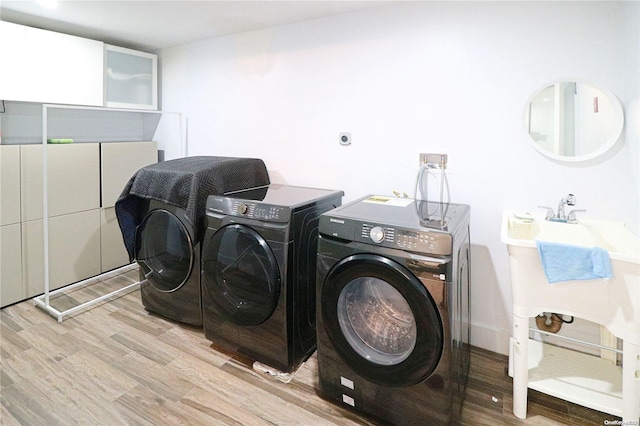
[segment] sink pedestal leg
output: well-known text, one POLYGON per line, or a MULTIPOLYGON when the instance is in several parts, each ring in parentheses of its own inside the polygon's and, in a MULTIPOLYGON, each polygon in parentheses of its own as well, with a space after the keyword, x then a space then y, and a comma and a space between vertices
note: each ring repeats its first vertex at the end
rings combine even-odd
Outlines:
POLYGON ((639 419, 640 401, 640 345, 623 340, 623 382, 622 386, 623 392, 623 423, 631 425, 638 424, 639 419))
POLYGON ((525 419, 527 411, 528 375, 528 354, 529 318, 525 318, 513 315, 513 331, 512 348, 511 352, 513 357, 513 412, 515 416, 521 419, 525 419))

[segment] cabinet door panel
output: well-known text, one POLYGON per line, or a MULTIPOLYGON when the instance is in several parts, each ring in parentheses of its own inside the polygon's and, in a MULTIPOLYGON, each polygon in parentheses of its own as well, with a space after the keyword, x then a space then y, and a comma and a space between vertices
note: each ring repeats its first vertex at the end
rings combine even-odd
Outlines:
POLYGON ((82 105, 101 106, 103 97, 103 83, 102 79, 104 59, 102 42, 55 32, 28 27, 26 35, 29 54, 35 62, 29 71, 34 74, 29 79, 28 90, 26 94, 27 100, 38 102, 45 102, 82 105))
POLYGON ((19 223, 0 227, 0 307, 3 307, 26 298, 22 278, 21 232, 21 225, 19 223))
MULTIPOLYGON (((49 256, 50 290, 58 288, 97 275, 101 272, 100 263, 100 209, 49 218, 49 256)), ((44 262, 43 239, 43 220, 38 220, 23 223, 23 281, 29 297, 44 293, 44 262)))
POLYGON ((125 247, 122 235, 115 212, 115 207, 101 209, 101 262, 102 272, 104 272, 123 266, 129 263, 128 253, 125 247))
POLYGON ((18 223, 20 222, 20 147, 16 145, 5 145, 0 147, 0 192, 1 196, 0 209, 0 226, 18 223))
POLYGON ((102 203, 102 207, 113 207, 129 179, 141 168, 157 162, 157 146, 156 142, 124 142, 120 143, 101 143, 101 165, 102 203))
MULTIPOLYGON (((47 145, 48 160, 47 165, 48 187, 48 213, 49 217, 100 208, 99 143, 88 143, 87 144, 47 145)), ((21 145, 21 179, 22 221, 29 221, 43 218, 43 196, 42 192, 43 178, 42 145, 21 145)))

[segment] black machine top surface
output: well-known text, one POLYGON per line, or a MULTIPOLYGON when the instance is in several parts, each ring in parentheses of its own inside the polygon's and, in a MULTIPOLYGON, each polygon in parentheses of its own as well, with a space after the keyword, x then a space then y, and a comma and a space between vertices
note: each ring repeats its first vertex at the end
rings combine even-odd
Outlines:
POLYGON ((319 233, 329 236, 354 241, 434 255, 450 255, 452 251, 452 237, 469 224, 470 206, 462 204, 441 203, 377 195, 369 195, 325 213, 320 221, 319 233))
POLYGON ((240 191, 227 193, 223 195, 210 195, 207 200, 206 210, 208 214, 220 214, 245 217, 260 220, 274 222, 288 222, 291 212, 304 207, 332 199, 339 199, 344 195, 344 191, 313 188, 276 184, 268 185, 240 191))

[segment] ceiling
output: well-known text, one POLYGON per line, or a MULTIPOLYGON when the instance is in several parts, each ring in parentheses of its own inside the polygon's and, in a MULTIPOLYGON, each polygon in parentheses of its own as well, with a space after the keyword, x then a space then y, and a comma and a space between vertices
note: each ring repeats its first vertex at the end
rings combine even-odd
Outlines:
POLYGON ((290 0, 286 1, 270 0, 203 0, 195 1, 163 0, 151 1, 41 0, 37 1, 15 0, 0 0, 0 19, 6 21, 94 39, 121 46, 150 51, 195 41, 297 22, 374 7, 390 3, 382 0, 290 0), (56 2, 57 7, 47 8, 41 4, 56 2))

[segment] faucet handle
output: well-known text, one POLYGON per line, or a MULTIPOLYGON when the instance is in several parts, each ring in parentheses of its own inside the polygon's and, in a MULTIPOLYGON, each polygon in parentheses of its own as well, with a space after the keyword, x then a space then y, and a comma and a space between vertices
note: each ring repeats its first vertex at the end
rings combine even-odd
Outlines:
POLYGON ((538 208, 546 209, 547 211, 545 218, 546 219, 548 220, 554 217, 554 213, 553 208, 539 205, 538 208))
POLYGON ((588 210, 584 209, 575 209, 570 211, 567 217, 567 223, 577 223, 577 219, 575 213, 578 212, 585 212, 588 210))

